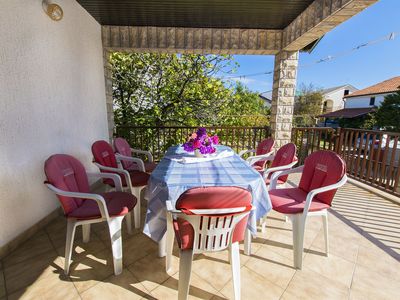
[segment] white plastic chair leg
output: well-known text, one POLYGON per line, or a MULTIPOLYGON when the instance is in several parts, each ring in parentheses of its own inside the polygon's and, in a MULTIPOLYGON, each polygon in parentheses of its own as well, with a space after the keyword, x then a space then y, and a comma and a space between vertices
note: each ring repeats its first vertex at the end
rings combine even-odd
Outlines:
POLYGON ((293 234, 293 245, 294 263, 294 267, 298 269, 302 269, 302 264, 303 248, 304 238, 305 220, 302 216, 302 214, 297 214, 292 216, 291 220, 292 218, 293 234))
POLYGON ((248 229, 245 230, 244 243, 244 254, 249 255, 251 255, 251 243, 252 239, 250 230, 248 229))
POLYGON ((82 232, 83 242, 85 243, 89 242, 90 238, 90 224, 83 224, 82 227, 82 232))
POLYGON ((114 274, 117 275, 121 274, 123 269, 122 262, 122 237, 121 226, 123 218, 123 216, 118 216, 120 217, 115 217, 111 218, 108 222, 109 229, 111 241, 112 251, 113 256, 114 274))
POLYGON ((189 290, 190 284, 191 272, 193 256, 193 250, 181 250, 180 253, 179 277, 178 290, 178 300, 186 300, 188 297, 189 290))
POLYGON ((172 217, 170 213, 167 213, 167 222, 166 241, 166 272, 168 273, 170 270, 172 263, 172 258, 174 239, 174 232, 173 228, 172 217))
POLYGON ((67 223, 66 245, 65 248, 65 259, 64 272, 67 276, 69 274, 69 270, 72 253, 73 244, 76 226, 76 222, 73 220, 68 220, 67 223))
POLYGON ((328 218, 327 214, 326 214, 322 216, 323 225, 324 229, 325 247, 325 255, 328 256, 329 256, 329 244, 328 227, 328 218))
POLYGON ((230 260, 232 272, 233 283, 234 295, 234 299, 236 300, 240 300, 241 290, 240 268, 240 263, 239 246, 238 242, 236 242, 231 244, 230 249, 230 260))
POLYGON ((265 216, 261 218, 261 232, 264 233, 266 232, 267 218, 267 216, 265 216))
POLYGON ((132 234, 132 214, 130 211, 125 217, 127 229, 128 234, 132 234))
POLYGON ((141 193, 142 187, 134 187, 133 189, 133 193, 134 195, 137 199, 137 203, 134 208, 134 224, 136 229, 140 228, 141 218, 141 193))

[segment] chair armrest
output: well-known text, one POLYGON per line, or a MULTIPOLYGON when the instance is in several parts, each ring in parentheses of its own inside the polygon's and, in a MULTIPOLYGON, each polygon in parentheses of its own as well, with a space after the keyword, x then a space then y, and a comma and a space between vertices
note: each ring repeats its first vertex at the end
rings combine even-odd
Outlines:
POLYGON ((345 173, 341 180, 337 182, 337 183, 322 187, 312 190, 307 194, 306 203, 304 207, 303 214, 305 218, 307 214, 311 203, 311 202, 316 195, 324 192, 336 189, 344 185, 347 181, 347 176, 345 173))
POLYGON ((104 199, 101 195, 97 194, 89 193, 71 192, 62 190, 49 183, 45 182, 45 185, 52 191, 56 194, 62 196, 76 198, 80 198, 84 200, 92 200, 96 201, 97 204, 101 213, 102 218, 109 220, 109 216, 108 211, 105 200, 104 199))
MULTIPOLYGON (((272 175, 269 190, 276 189, 277 181, 280 176, 287 175, 295 173, 300 173, 303 171, 304 167, 305 166, 300 166, 298 167, 281 171, 277 171, 272 175)), ((297 164, 297 161, 296 162, 297 164)))
POLYGON ((251 156, 245 160, 251 165, 252 165, 256 162, 262 160, 269 161, 273 160, 275 156, 273 155, 274 151, 274 150, 271 151, 265 154, 261 155, 251 156))
POLYGON ((181 213, 181 211, 176 209, 172 204, 173 203, 169 200, 167 201, 166 202, 166 206, 167 212, 172 213, 181 213))
POLYGON ((122 185, 121 178, 119 175, 111 173, 98 173, 86 172, 86 173, 88 177, 101 178, 108 178, 113 180, 115 187, 116 191, 122 191, 122 185))
POLYGON ((123 169, 108 167, 102 165, 96 162, 93 163, 100 169, 100 170, 117 173, 123 175, 125 178, 125 180, 130 190, 131 192, 132 190, 132 186, 130 178, 129 172, 123 169))
POLYGON ((145 168, 144 163, 141 159, 133 157, 125 156, 124 156, 120 154, 116 154, 116 157, 117 161, 128 161, 136 163, 138 166, 139 171, 145 172, 145 168))
POLYGON ((152 163, 153 161, 153 156, 151 152, 149 151, 139 149, 135 149, 131 148, 131 151, 134 153, 143 154, 147 156, 149 162, 152 163))
POLYGON ((257 151, 254 149, 247 149, 249 150, 244 150, 240 151, 238 155, 241 157, 245 154, 250 153, 254 153, 257 151))
POLYGON ((264 172, 263 175, 264 179, 267 179, 269 174, 278 171, 282 171, 290 169, 298 162, 296 161, 293 162, 289 164, 276 167, 271 168, 267 168, 264 172))

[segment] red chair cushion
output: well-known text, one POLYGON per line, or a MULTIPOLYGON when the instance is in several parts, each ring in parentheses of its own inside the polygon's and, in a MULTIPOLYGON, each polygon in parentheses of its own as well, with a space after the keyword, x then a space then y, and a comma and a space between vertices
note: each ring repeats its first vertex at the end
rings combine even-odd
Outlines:
POLYGON ((260 161, 256 161, 252 166, 255 170, 260 171, 264 171, 265 167, 266 160, 258 160, 260 161))
MULTIPOLYGON (((268 178, 265 179, 265 181, 266 185, 270 185, 271 184, 271 180, 269 175, 268 178)), ((278 185, 283 184, 287 181, 284 181, 279 178, 278 177, 277 183, 278 185)))
POLYGON ((263 140, 258 144, 256 151, 256 155, 262 155, 267 153, 271 151, 275 143, 274 139, 272 138, 268 138, 263 140))
MULTIPOLYGON (((45 162, 44 169, 48 182, 60 189, 66 191, 88 193, 90 190, 87 175, 83 165, 75 158, 69 155, 63 154, 56 154, 49 157, 45 162)), ((61 202, 65 215, 76 209, 81 205, 83 200, 79 198, 74 198, 56 195, 61 202)))
MULTIPOLYGON (((237 187, 200 187, 190 189, 183 193, 176 202, 176 209, 180 210, 193 209, 233 208, 242 207, 246 207, 251 205, 251 194, 248 190, 237 187)), ((174 221, 174 227, 178 243, 181 249, 193 249, 194 230, 189 222, 178 218, 178 220, 174 221)), ((246 229, 248 216, 240 221, 235 227, 232 240, 233 242, 242 241, 244 238, 244 234, 246 229)), ((224 217, 222 214, 218 217, 224 217)))
MULTIPOLYGON (((293 214, 302 213, 303 211, 307 195, 308 193, 299 188, 285 188, 283 189, 276 189, 269 191, 270 199, 274 210, 284 214, 293 214)), ((308 211, 317 211, 329 208, 329 205, 314 198, 308 211)))
MULTIPOLYGON (((129 171, 129 173, 131 181, 132 186, 142 186, 147 185, 148 179, 149 181, 150 176, 148 173, 139 171, 129 171)), ((114 181, 111 179, 106 179, 105 178, 104 183, 109 185, 113 187, 115 187, 114 181)), ((125 176, 121 174, 120 176, 121 178, 122 186, 125 187, 127 186, 125 178, 125 176)))
MULTIPOLYGON (((134 196, 129 193, 121 192, 109 192, 107 193, 101 193, 106 203, 108 211, 110 217, 123 216, 130 212, 135 206, 138 200, 134 196)), ((69 218, 75 218, 81 220, 100 218, 101 214, 96 201, 92 200, 84 200, 81 206, 71 212, 66 216, 69 218)))
MULTIPOLYGON (((292 143, 289 143, 279 148, 274 158, 270 167, 272 168, 274 167, 278 167, 287 165, 293 162, 298 160, 295 154, 296 154, 296 145, 292 143)), ((287 181, 289 175, 279 176, 278 183, 278 185, 280 180, 283 183, 287 181)), ((269 174, 268 179, 272 178, 273 173, 273 172, 269 174)))
POLYGON ((103 166, 115 168, 119 167, 118 166, 114 151, 109 143, 103 140, 100 140, 93 143, 92 148, 92 152, 95 162, 103 166))
MULTIPOLYGON (((346 164, 337 154, 331 151, 322 150, 314 152, 307 157, 304 163, 304 167, 300 181, 299 188, 308 193, 310 191, 314 189, 330 185, 339 182, 346 172, 346 164)), ((330 206, 336 191, 337 190, 332 190, 316 195, 315 200, 325 203, 330 206)))
MULTIPOLYGON (((157 166, 157 164, 152 162, 144 162, 145 171, 151 173, 157 166)), ((135 163, 133 163, 127 168, 124 167, 124 169, 127 169, 129 171, 133 171, 138 170, 138 165, 135 163)))

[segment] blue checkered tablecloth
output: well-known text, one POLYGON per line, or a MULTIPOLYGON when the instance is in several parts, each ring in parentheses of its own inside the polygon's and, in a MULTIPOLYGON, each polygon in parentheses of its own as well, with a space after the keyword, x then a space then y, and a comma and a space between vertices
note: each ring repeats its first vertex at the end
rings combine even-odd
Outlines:
MULTIPOLYGON (((152 173, 148 183, 147 194, 147 198, 149 199, 145 223, 143 232, 155 241, 160 242, 166 231, 166 201, 170 200, 174 204, 182 193, 190 188, 204 186, 236 186, 248 189, 252 193, 253 205, 257 208, 249 218, 248 227, 253 234, 257 232, 256 225, 256 220, 260 218, 272 209, 268 194, 267 188, 261 175, 236 154, 232 156, 215 160, 198 163, 184 164, 166 157, 178 157, 181 155, 189 155, 179 146, 173 146, 168 149, 164 157, 152 173)), ((234 151, 228 147, 219 145, 217 149, 218 152, 226 150, 234 151)))

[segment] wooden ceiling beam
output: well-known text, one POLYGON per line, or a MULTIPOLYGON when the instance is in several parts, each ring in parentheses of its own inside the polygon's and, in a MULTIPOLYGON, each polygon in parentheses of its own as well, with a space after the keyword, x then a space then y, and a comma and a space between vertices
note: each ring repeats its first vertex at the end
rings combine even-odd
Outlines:
POLYGON ((290 24, 283 30, 282 41, 282 49, 289 51, 294 51, 302 49, 348 19, 352 17, 379 0, 316 0, 306 9, 290 24))
POLYGON ((168 27, 110 26, 102 26, 102 34, 103 46, 106 50, 121 51, 173 53, 225 54, 276 54, 280 49, 282 41, 282 30, 246 29, 197 28, 168 27))

